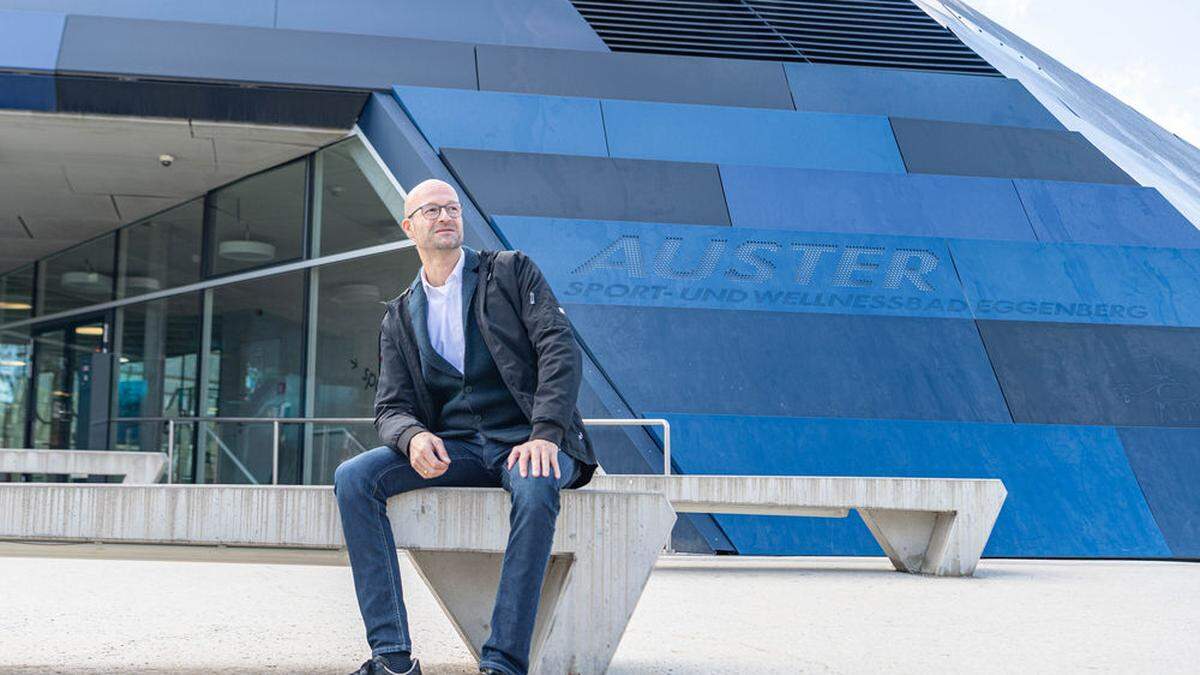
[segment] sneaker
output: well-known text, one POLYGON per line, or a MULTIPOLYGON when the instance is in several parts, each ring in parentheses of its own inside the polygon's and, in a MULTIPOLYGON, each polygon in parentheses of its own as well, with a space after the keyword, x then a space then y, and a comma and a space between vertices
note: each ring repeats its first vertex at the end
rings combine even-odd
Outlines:
POLYGON ((421 675, 422 671, 417 659, 412 659, 412 664, 408 670, 401 672, 395 671, 389 668, 386 661, 381 656, 376 656, 373 660, 375 664, 375 668, 374 675, 421 675))
POLYGON ((422 671, 417 659, 412 659, 412 665, 408 670, 401 672, 394 671, 388 668, 386 662, 382 657, 377 656, 364 662, 359 669, 349 675, 422 675, 422 671))

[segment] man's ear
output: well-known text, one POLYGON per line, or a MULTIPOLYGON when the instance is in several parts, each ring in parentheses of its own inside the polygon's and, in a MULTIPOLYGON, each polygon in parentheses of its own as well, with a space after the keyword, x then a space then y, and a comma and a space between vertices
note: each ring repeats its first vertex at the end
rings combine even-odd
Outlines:
POLYGON ((405 233, 410 239, 412 238, 411 233, 411 224, 410 219, 406 218, 401 221, 400 225, 402 229, 405 233))

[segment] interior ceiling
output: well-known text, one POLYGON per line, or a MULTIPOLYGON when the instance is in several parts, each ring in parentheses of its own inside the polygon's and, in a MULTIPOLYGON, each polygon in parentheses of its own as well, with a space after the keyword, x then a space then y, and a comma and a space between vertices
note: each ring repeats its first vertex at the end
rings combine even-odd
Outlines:
POLYGON ((7 271, 196 196, 238 178, 298 157, 349 134, 349 130, 224 123, 194 120, 12 111, 0 111, 0 272, 7 271), (175 158, 170 166, 163 166, 158 158, 165 153, 175 158))

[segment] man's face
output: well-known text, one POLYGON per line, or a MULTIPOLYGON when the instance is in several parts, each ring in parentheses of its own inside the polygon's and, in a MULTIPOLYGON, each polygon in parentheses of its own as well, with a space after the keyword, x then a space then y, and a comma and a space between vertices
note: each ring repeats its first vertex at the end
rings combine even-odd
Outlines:
POLYGON ((463 242, 461 207, 457 193, 449 186, 440 182, 420 186, 411 193, 406 201, 406 218, 401 224, 404 231, 414 242, 419 249, 436 250, 454 249, 460 247, 463 242), (457 213, 451 215, 451 210, 457 213))

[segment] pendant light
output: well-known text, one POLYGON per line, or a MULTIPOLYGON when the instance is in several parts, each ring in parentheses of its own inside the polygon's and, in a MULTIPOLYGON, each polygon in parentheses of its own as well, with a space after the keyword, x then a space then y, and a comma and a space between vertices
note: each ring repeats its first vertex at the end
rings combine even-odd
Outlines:
POLYGON ((269 242, 251 239, 249 224, 243 222, 240 216, 240 209, 241 199, 237 198, 235 219, 243 228, 243 239, 229 239, 222 241, 218 244, 218 255, 223 258, 241 262, 265 262, 275 258, 276 247, 269 242))

